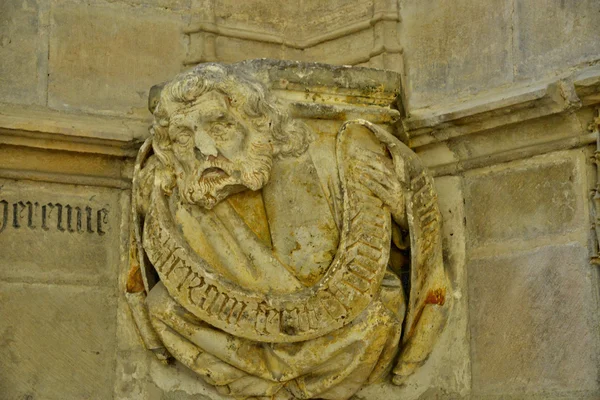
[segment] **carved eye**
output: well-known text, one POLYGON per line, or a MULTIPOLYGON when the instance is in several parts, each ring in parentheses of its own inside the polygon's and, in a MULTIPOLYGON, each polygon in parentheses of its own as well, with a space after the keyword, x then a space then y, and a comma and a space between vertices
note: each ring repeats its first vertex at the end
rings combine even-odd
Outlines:
POLYGON ((187 133, 182 133, 184 132, 180 133, 179 133, 176 138, 176 143, 183 146, 188 145, 191 139, 191 135, 187 133))
POLYGON ((221 140, 226 140, 230 138, 234 134, 235 130, 235 125, 230 122, 220 122, 213 124, 210 130, 210 134, 213 138, 221 140))

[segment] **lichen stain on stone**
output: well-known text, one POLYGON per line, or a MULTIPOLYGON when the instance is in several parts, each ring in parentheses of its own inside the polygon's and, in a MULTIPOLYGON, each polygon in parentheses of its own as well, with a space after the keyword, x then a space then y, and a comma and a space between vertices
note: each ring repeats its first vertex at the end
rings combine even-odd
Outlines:
POLYGON ((137 247, 132 243, 130 250, 130 264, 131 268, 128 274, 126 285, 126 291, 129 293, 136 293, 144 291, 144 287, 142 275, 140 267, 138 260, 137 251, 137 247))
POLYGON ((429 291, 425 301, 425 304, 431 304, 444 305, 445 301, 445 290, 443 289, 434 289, 436 290, 431 290, 429 291))

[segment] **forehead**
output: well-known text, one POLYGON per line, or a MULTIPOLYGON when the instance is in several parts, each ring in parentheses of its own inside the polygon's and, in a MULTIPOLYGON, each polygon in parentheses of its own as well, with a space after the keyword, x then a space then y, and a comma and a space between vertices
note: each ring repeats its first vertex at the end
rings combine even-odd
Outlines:
POLYGON ((190 120, 201 121, 212 121, 220 119, 226 116, 230 112, 227 96, 217 91, 211 91, 200 96, 191 104, 185 106, 174 113, 171 118, 171 123, 177 124, 184 123, 190 120))

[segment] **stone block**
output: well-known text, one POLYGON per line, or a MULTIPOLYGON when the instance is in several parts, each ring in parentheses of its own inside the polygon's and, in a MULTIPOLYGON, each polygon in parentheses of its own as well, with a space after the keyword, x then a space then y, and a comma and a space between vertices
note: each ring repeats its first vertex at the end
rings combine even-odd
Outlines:
POLYGON ((545 0, 533 2, 524 0, 516 0, 515 5, 516 24, 515 35, 515 63, 516 79, 520 80, 538 78, 588 61, 597 60, 600 56, 600 25, 598 17, 600 13, 600 3, 595 0, 568 1, 545 0))
POLYGON ((215 40, 215 47, 218 60, 224 62, 236 62, 256 58, 266 58, 285 59, 285 49, 282 45, 252 40, 247 40, 222 36, 218 36, 215 40))
POLYGON ((134 8, 121 4, 88 5, 84 3, 60 2, 53 3, 50 40, 49 79, 49 107, 62 110, 82 110, 97 113, 148 116, 147 106, 148 90, 152 85, 168 79, 180 71, 184 58, 183 17, 175 13, 147 8, 134 8))
POLYGON ((574 243, 566 245, 555 245, 543 247, 531 251, 471 261, 468 266, 469 308, 471 335, 473 394, 477 396, 490 395, 518 394, 525 398, 536 393, 544 393, 578 391, 599 393, 598 371, 599 337, 598 327, 597 278, 588 262, 588 252, 585 247, 574 243))
POLYGON ((324 42, 309 48, 304 51, 304 58, 306 61, 319 62, 326 59, 328 63, 342 65, 354 64, 361 59, 368 59, 369 55, 373 48, 374 36, 372 30, 364 30, 354 34, 341 37, 334 40, 324 42))
POLYGON ((115 378, 113 400, 148 400, 155 399, 159 400, 160 396, 151 397, 148 392, 155 386, 147 379, 149 358, 154 356, 144 348, 140 342, 140 346, 137 350, 129 351, 117 351, 115 371, 115 378))
POLYGON ((302 23, 306 38, 312 38, 318 35, 344 28, 348 26, 356 23, 369 21, 372 17, 375 0, 357 0, 350 2, 346 0, 340 0, 318 1, 303 1, 303 13, 305 17, 302 23))
POLYGON ((392 399, 399 398, 408 400, 445 399, 461 399, 469 393, 471 382, 471 375, 467 296, 466 289, 465 240, 463 223, 464 209, 462 200, 461 177, 444 177, 435 179, 435 189, 438 194, 440 210, 444 222, 442 228, 444 263, 450 285, 447 298, 452 303, 447 324, 426 363, 421 367, 400 387, 387 382, 366 386, 356 394, 355 399, 392 399))
POLYGON ((112 3, 118 3, 130 5, 135 6, 141 6, 145 8, 157 8, 166 10, 171 11, 180 11, 189 10, 190 4, 190 0, 93 0, 94 2, 101 3, 105 2, 112 3))
POLYGON ((468 244, 471 248, 485 248, 492 244, 522 246, 543 236, 558 235, 584 229, 587 233, 585 203, 586 190, 582 182, 585 180, 584 155, 579 149, 569 152, 560 152, 505 164, 500 166, 471 171, 465 175, 465 185, 466 217, 468 244))
MULTIPOLYGON (((574 136, 576 134, 586 134, 585 127, 594 117, 592 109, 584 108, 572 113, 550 115, 544 118, 539 118, 499 127, 478 133, 461 136, 446 141, 449 148, 457 159, 466 160, 498 153, 541 144, 574 136)), ((437 166, 445 161, 431 151, 430 146, 425 146, 426 157, 437 166)))
POLYGON ((298 13, 295 16, 302 18, 302 13, 298 11, 302 4, 296 3, 288 3, 287 7, 285 2, 274 4, 269 0, 258 0, 247 2, 242 2, 235 0, 221 0, 214 3, 214 14, 215 22, 224 26, 232 28, 236 28, 253 32, 268 33, 281 35, 287 29, 288 25, 293 25, 297 24, 292 17, 294 11, 298 13))
POLYGON ((45 94, 47 47, 40 22, 40 6, 36 0, 3 0, 0 4, 0 61, 0 101, 5 102, 23 104, 43 104, 45 100, 45 94))
POLYGON ((462 177, 441 177, 435 179, 435 188, 442 217, 442 232, 444 263, 451 290, 450 300, 452 304, 446 330, 437 345, 432 356, 438 359, 438 366, 435 374, 438 385, 446 393, 465 395, 470 390, 471 374, 468 316, 467 287, 465 228, 463 221, 465 214, 462 187, 462 177))
POLYGON ((115 288, 116 280, 116 273, 119 261, 120 225, 121 211, 116 190, 47 183, 36 183, 7 180, 0 180, 0 246, 3 250, 0 259, 0 279, 12 281, 44 282, 96 285, 115 288))
MULTIPOLYGON (((241 2, 234 0, 222 0, 214 3, 214 18, 217 23, 230 28, 235 28, 251 32, 268 33, 284 37, 293 42, 301 42, 352 24, 359 22, 369 21, 373 13, 373 0, 364 0, 349 2, 345 0, 332 0, 325 2, 320 1, 282 2, 275 4, 269 0, 257 0, 249 2, 241 2)), ((195 8, 206 7, 205 5, 195 6, 195 8)))
POLYGON ((68 285, 49 285, 0 282, 0 369, 0 397, 7 400, 28 399, 60 400, 67 399, 112 399, 115 356, 115 313, 114 290, 68 285))
POLYGON ((482 2, 477 0, 462 0, 449 2, 441 0, 422 2, 424 1, 404 1, 401 10, 402 20, 400 36, 403 47, 407 87, 405 88, 411 109, 430 106, 457 96, 471 93, 512 82, 512 61, 510 55, 510 32, 511 10, 510 3, 502 0, 494 0, 482 2))

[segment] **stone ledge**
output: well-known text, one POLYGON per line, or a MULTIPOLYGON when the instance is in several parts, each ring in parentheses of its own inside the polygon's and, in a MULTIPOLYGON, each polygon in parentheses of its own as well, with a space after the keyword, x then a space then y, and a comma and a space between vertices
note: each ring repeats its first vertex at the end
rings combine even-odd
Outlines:
POLYGON ((480 156, 472 157, 454 162, 429 166, 431 172, 434 177, 450 175, 455 175, 465 171, 484 167, 528 158, 548 153, 582 147, 596 143, 598 136, 598 132, 590 133, 533 144, 514 149, 510 149, 480 156))
POLYGON ((261 78, 281 100, 288 102, 291 114, 297 118, 333 119, 342 121, 355 118, 364 118, 376 123, 393 123, 400 119, 401 113, 394 108, 401 89, 401 77, 397 72, 360 67, 338 66, 318 63, 261 59, 256 59, 240 63, 261 78))
MULTIPOLYGON (((494 130, 506 126, 572 112, 576 110, 600 104, 600 65, 596 65, 547 81, 475 98, 466 102, 413 111, 401 122, 403 138, 409 145, 431 161, 427 163, 435 176, 452 175, 467 170, 528 157, 539 154, 589 145, 595 141, 596 133, 580 132, 560 138, 548 138, 539 143, 527 143, 515 149, 499 150, 492 153, 444 160, 427 154, 434 143, 440 145, 456 138, 494 130)), ((388 124, 400 120, 401 112, 392 108, 400 90, 400 75, 394 72, 365 68, 353 68, 341 66, 330 66, 315 73, 312 68, 321 64, 273 60, 259 72, 266 81, 272 82, 272 90, 291 106, 292 115, 302 118, 322 118, 342 120, 365 115, 374 122, 388 124)), ((0 144, 35 148, 107 155, 115 157, 134 158, 140 143, 147 136, 150 119, 140 119, 61 112, 43 108, 0 104, 0 144)), ((252 60, 245 63, 251 68, 263 67, 266 60, 252 60)), ((121 187, 122 183, 113 182, 109 186, 121 187)))
MULTIPOLYGON (((355 118, 364 118, 376 123, 388 124, 397 122, 401 116, 400 111, 394 108, 401 90, 401 76, 396 72, 371 68, 342 66, 308 62, 267 59, 262 58, 239 62, 239 66, 249 71, 265 84, 281 101, 289 105, 291 115, 297 118, 312 119, 327 119, 344 121, 355 118)), ((157 104, 162 84, 155 85, 150 94, 149 105, 157 104)))
POLYGON ((408 117, 402 120, 405 139, 412 149, 465 135, 483 132, 492 129, 554 114, 567 112, 600 103, 600 65, 595 65, 572 73, 568 75, 520 87, 513 87, 504 91, 478 96, 470 100, 450 105, 443 105, 437 108, 430 108, 410 111, 408 117))
POLYGON ((48 109, 34 108, 3 104, 0 107, 0 144, 87 153, 126 157, 135 157, 140 142, 147 136, 149 121, 95 115, 60 112, 48 109))
POLYGON ((25 181, 46 182, 88 186, 92 186, 121 189, 127 189, 131 187, 131 179, 105 176, 93 176, 85 174, 40 171, 23 169, 14 169, 0 168, 0 178, 21 181, 25 181))
POLYGON ((67 113, 41 108, 35 108, 2 104, 0 108, 0 178, 7 179, 95 186, 122 189, 128 189, 131 185, 131 174, 133 162, 142 139, 147 136, 149 121, 84 114, 67 113))

